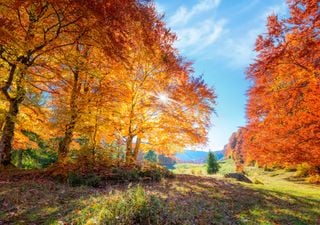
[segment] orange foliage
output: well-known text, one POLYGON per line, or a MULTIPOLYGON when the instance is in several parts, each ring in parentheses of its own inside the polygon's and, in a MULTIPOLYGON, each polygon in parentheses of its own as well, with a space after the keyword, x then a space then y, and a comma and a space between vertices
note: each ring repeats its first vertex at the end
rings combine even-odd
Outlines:
POLYGON ((215 104, 215 92, 200 78, 194 78, 191 63, 183 61, 173 45, 176 38, 165 25, 161 17, 157 15, 154 4, 147 1, 127 0, 54 0, 19 0, 15 1, 3 0, 0 4, 0 126, 1 130, 0 151, 0 163, 9 164, 12 147, 23 148, 32 144, 23 134, 24 129, 38 134, 44 139, 59 138, 59 154, 64 158, 71 147, 79 148, 75 140, 81 137, 85 137, 92 152, 98 147, 103 147, 110 142, 127 143, 127 157, 136 157, 139 151, 153 149, 163 153, 170 154, 187 146, 205 143, 210 120, 210 115, 215 104))
POLYGON ((248 78, 253 84, 248 92, 249 100, 247 107, 248 122, 244 145, 248 161, 256 160, 260 165, 296 165, 303 162, 307 162, 312 165, 320 165, 320 66, 319 62, 320 54, 320 41, 319 37, 320 21, 319 14, 320 6, 318 0, 288 0, 290 14, 289 18, 279 20, 275 15, 269 16, 267 26, 268 30, 267 34, 259 36, 256 43, 257 58, 255 63, 248 68, 248 78))
POLYGON ((242 127, 243 128, 239 128, 238 131, 233 133, 229 139, 229 143, 224 147, 224 151, 225 157, 230 158, 231 158, 235 161, 236 167, 236 171, 239 172, 243 172, 244 168, 245 156, 245 152, 243 148, 244 138, 244 136, 246 129, 242 127))

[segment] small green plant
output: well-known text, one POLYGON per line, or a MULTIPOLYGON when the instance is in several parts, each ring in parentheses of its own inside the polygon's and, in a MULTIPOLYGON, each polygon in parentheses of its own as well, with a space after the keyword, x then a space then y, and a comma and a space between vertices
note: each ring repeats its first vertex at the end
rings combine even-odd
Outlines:
POLYGON ((214 174, 218 172, 220 167, 214 154, 210 151, 208 155, 207 166, 207 173, 210 174, 214 174))

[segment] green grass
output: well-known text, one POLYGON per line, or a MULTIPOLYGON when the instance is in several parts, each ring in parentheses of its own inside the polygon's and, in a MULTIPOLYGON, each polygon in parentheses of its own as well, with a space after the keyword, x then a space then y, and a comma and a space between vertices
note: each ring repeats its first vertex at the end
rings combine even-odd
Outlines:
MULTIPOLYGON (((206 164, 202 164, 184 163, 178 163, 172 171, 176 174, 181 174, 200 175, 207 175, 207 169, 206 164)), ((219 161, 220 168, 218 173, 216 174, 220 175, 224 175, 228 173, 235 172, 234 167, 235 169, 234 161, 230 159, 226 159, 228 160, 223 160, 219 161)))
MULTIPOLYGON (((102 189, 98 189, 86 187, 72 187, 46 180, 38 180, 0 181, 0 224, 57 224, 145 224, 213 224, 274 225, 314 225, 319 224, 320 214, 320 186, 307 184, 303 181, 291 179, 293 172, 287 172, 283 170, 268 172, 255 168, 247 168, 250 179, 259 179, 263 184, 246 184, 223 178, 222 174, 233 171, 232 161, 228 160, 221 164, 221 170, 219 174, 198 176, 179 173, 175 179, 165 179, 160 182, 152 182, 136 184, 108 185, 102 189)), ((205 165, 182 164, 176 168, 175 173, 181 171, 185 173, 205 169, 205 165)))
POLYGON ((207 173, 206 169, 206 165, 205 164, 201 164, 183 163, 178 163, 180 164, 176 164, 174 169, 171 171, 176 174, 184 174, 201 175, 206 175, 207 173))

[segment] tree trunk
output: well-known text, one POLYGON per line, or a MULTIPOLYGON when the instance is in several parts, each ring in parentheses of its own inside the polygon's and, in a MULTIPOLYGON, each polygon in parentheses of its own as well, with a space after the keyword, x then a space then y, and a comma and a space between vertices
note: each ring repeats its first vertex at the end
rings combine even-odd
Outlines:
POLYGON ((9 111, 5 119, 5 124, 3 130, 2 136, 0 142, 0 163, 5 166, 7 166, 11 164, 11 159, 12 143, 14 136, 15 125, 17 114, 18 116, 20 100, 15 99, 11 101, 10 102, 10 106, 9 111))
POLYGON ((136 162, 138 155, 140 147, 141 141, 142 140, 138 137, 137 137, 134 149, 132 145, 133 143, 133 137, 128 137, 127 141, 126 158, 126 162, 130 164, 136 162))
POLYGON ((134 153, 134 159, 136 162, 139 153, 141 141, 142 140, 138 137, 137 137, 135 146, 134 151, 133 155, 134 153))
POLYGON ((78 117, 78 112, 77 101, 80 93, 81 87, 81 82, 79 82, 79 75, 78 71, 74 71, 76 72, 73 72, 74 78, 73 84, 70 101, 70 108, 71 114, 69 123, 66 126, 66 128, 63 139, 60 141, 59 146, 59 162, 61 162, 66 158, 69 151, 70 145, 72 141, 73 137, 73 133, 75 128, 78 117))
POLYGON ((129 136, 127 140, 126 153, 126 163, 130 164, 133 163, 134 159, 133 160, 132 147, 132 141, 133 137, 131 136, 129 136))
POLYGON ((60 162, 64 160, 66 157, 69 151, 69 147, 72 141, 73 136, 73 132, 75 127, 76 122, 74 117, 71 122, 66 126, 66 130, 63 139, 60 141, 59 146, 59 160, 60 162))

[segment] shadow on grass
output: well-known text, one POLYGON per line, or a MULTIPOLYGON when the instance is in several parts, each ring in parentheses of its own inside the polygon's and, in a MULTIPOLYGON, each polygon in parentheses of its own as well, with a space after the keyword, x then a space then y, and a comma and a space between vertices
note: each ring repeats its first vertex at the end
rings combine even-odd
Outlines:
MULTIPOLYGON (((147 220, 138 223, 133 221, 132 224, 257 224, 316 224, 320 216, 320 199, 314 199, 294 196, 276 191, 258 190, 225 180, 187 175, 178 175, 176 179, 165 180, 160 183, 141 184, 147 195, 156 196, 161 203, 162 210, 156 212, 160 218, 157 222, 151 223, 147 220)), ((64 221, 70 224, 78 216, 88 220, 96 215, 100 215, 104 209, 103 202, 95 202, 99 198, 104 199, 119 193, 125 196, 129 185, 110 185, 103 189, 96 189, 83 187, 73 188, 40 179, 39 181, 24 181, 4 183, 0 184, 0 222, 12 224, 51 224, 58 221, 64 221), (81 210, 89 208, 90 212, 87 217, 81 214, 81 210)))

